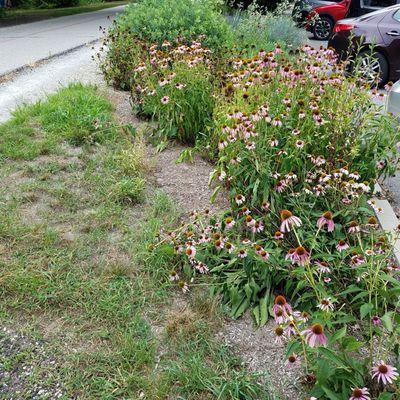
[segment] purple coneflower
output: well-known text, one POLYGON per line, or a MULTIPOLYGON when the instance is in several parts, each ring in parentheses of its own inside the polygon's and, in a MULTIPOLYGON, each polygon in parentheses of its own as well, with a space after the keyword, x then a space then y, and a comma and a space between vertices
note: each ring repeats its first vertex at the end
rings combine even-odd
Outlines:
POLYGON ((385 364, 382 360, 377 365, 373 367, 372 372, 372 377, 377 379, 378 384, 381 380, 383 384, 387 384, 387 383, 391 384, 393 381, 397 379, 398 375, 397 369, 394 367, 390 365, 385 364))
POLYGON ((307 250, 302 246, 298 246, 295 250, 295 252, 292 259, 292 262, 294 262, 300 265, 304 266, 309 260, 309 254, 307 250))
POLYGON ((299 364, 300 362, 299 357, 295 354, 294 353, 288 357, 286 364, 287 368, 292 368, 299 364))
POLYGON ((334 225, 333 217, 332 213, 330 211, 326 211, 318 220, 317 222, 317 226, 318 228, 322 228, 323 226, 327 225, 327 228, 328 232, 332 232, 334 229, 335 223, 334 225))
POLYGON ((345 251, 345 250, 349 248, 349 245, 343 240, 339 240, 339 241, 336 247, 339 252, 345 251))
POLYGON ((364 387, 365 388, 351 388, 352 392, 350 397, 349 400, 370 400, 369 394, 369 390, 368 389, 364 387))
POLYGON ((163 104, 167 104, 169 102, 169 98, 168 96, 164 96, 163 98, 162 96, 161 103, 163 104))
POLYGON ((356 221, 351 221, 349 225, 348 232, 351 233, 356 233, 360 232, 360 227, 356 221))
POLYGON ((280 213, 281 223, 280 230, 282 233, 289 232, 293 226, 294 226, 298 227, 302 225, 302 223, 299 217, 295 216, 288 210, 282 210, 280 213))
POLYGON ((317 271, 321 273, 330 273, 331 271, 327 262, 323 261, 315 261, 315 263, 317 266, 317 271))
POLYGON ((320 324, 316 323, 306 330, 302 332, 305 338, 306 343, 311 347, 315 347, 320 345, 324 347, 327 343, 327 339, 325 334, 324 333, 323 326, 320 324))
POLYGON ((381 325, 382 323, 381 319, 377 316, 372 316, 371 320, 374 326, 376 326, 376 327, 381 325))
POLYGON ((276 313, 278 309, 279 310, 282 310, 288 314, 291 314, 292 312, 292 308, 288 302, 287 302, 285 297, 282 295, 277 295, 274 301, 273 312, 276 313))
POLYGON ((284 234, 280 231, 276 231, 274 235, 274 239, 276 240, 280 240, 284 238, 284 234))
POLYGON ((242 249, 240 249, 238 253, 238 257, 243 258, 243 259, 247 257, 247 253, 246 250, 242 249))

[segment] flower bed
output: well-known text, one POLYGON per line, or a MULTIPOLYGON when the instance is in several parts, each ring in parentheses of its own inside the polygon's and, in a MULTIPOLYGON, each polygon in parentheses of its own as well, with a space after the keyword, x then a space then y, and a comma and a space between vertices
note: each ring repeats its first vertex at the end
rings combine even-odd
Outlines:
POLYGON ((194 285, 209 285, 214 293, 220 294, 235 319, 250 309, 257 325, 264 325, 270 317, 276 320, 276 341, 288 343, 287 365, 302 363, 311 397, 331 399, 392 399, 396 395, 399 319, 396 313, 400 288, 396 274, 400 270, 393 256, 393 241, 398 237, 381 232, 373 212, 380 211, 371 199, 371 192, 378 177, 392 172, 396 169, 399 131, 389 116, 380 115, 372 100, 373 95, 357 74, 346 77, 332 50, 314 50, 309 45, 292 52, 277 45, 272 51, 242 52, 231 46, 225 51, 203 45, 204 37, 181 37, 156 43, 135 38, 139 56, 132 60, 130 73, 134 99, 140 113, 157 119, 161 136, 195 144, 197 148, 214 160, 216 167, 211 179, 216 182, 216 194, 222 186, 228 190, 232 206, 221 215, 212 215, 208 212, 194 212, 188 221, 175 231, 165 233, 153 251, 161 255, 175 253, 170 279, 185 293, 194 285))

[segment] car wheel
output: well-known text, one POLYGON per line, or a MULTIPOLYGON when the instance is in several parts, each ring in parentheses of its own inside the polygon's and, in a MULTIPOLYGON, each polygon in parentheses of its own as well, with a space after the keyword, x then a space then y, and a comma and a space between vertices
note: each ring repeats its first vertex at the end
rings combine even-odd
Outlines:
POLYGON ((381 53, 377 52, 372 54, 368 50, 360 53, 360 63, 358 69, 363 79, 367 82, 372 86, 376 86, 380 87, 384 85, 388 80, 389 71, 389 67, 388 63, 386 59, 381 53))
POLYGON ((333 27, 333 22, 329 17, 321 16, 315 21, 313 28, 313 33, 314 37, 318 40, 328 40, 330 37, 332 33, 333 27))

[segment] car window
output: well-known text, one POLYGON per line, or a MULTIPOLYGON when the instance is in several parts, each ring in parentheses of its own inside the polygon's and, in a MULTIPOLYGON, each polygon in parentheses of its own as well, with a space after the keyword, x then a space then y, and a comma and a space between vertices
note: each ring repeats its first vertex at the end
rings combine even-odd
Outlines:
POLYGON ((400 8, 393 16, 394 19, 400 22, 400 8))
POLYGON ((397 0, 361 0, 361 7, 364 8, 381 8, 391 6, 396 4, 397 2, 397 0))

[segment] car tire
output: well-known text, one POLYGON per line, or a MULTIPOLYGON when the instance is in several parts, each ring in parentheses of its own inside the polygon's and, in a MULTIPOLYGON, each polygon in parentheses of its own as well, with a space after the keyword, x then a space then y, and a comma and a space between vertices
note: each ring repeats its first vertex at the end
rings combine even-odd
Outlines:
POLYGON ((359 54, 360 60, 360 71, 362 75, 364 70, 365 77, 372 86, 376 86, 381 87, 388 81, 389 75, 389 65, 387 60, 384 55, 378 52, 374 52, 372 55, 370 51, 364 51, 359 54))
POLYGON ((313 34, 315 39, 320 40, 328 40, 332 34, 334 24, 333 23, 332 19, 326 16, 319 16, 317 20, 315 22, 313 26, 313 34))

